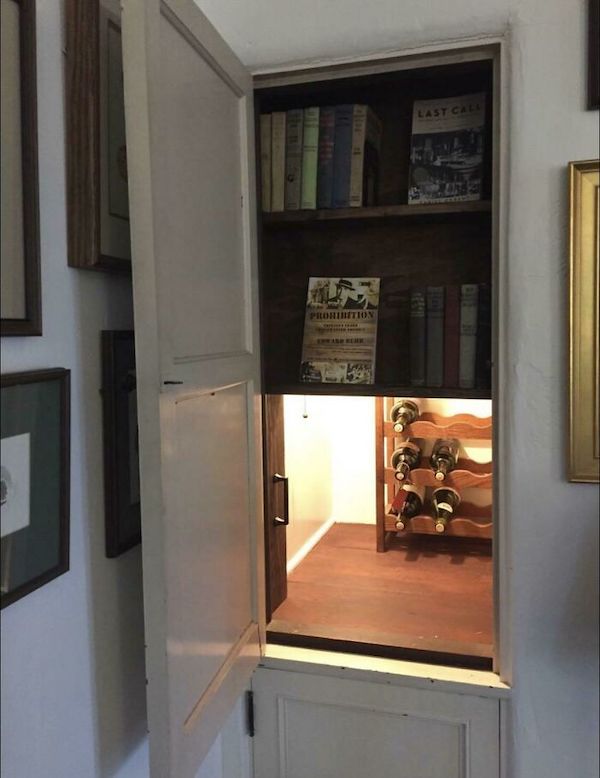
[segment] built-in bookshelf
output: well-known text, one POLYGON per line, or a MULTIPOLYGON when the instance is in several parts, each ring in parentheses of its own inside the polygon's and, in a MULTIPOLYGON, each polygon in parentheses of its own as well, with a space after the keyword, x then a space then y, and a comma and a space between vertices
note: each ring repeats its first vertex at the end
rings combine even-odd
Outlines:
POLYGON ((492 286, 492 93, 493 77, 491 60, 481 60, 358 76, 337 78, 265 88, 256 90, 257 136, 260 140, 260 116, 316 107, 347 105, 367 105, 381 124, 375 205, 359 207, 284 210, 260 214, 261 278, 261 317, 263 360, 263 389, 270 394, 282 393, 483 398, 490 398, 490 377, 472 388, 442 386, 412 385, 405 366, 410 359, 410 334, 405 325, 406 297, 414 287, 476 285, 492 286), (299 380, 308 280, 312 277, 369 277, 381 279, 379 302, 374 384, 307 383, 299 380), (484 93, 486 109, 483 133, 483 172, 479 199, 441 202, 409 202, 412 127, 415 102, 484 93))
MULTIPOLYGON (((367 66, 325 68, 320 75, 298 72, 256 79, 256 121, 262 352, 265 431, 265 508, 267 561, 268 617, 286 597, 285 536, 280 517, 287 517, 287 491, 280 482, 285 469, 283 394, 375 396, 375 461, 376 525, 372 550, 393 552, 379 559, 391 562, 398 549, 452 547, 457 553, 491 555, 493 471, 490 462, 477 463, 474 448, 491 449, 492 418, 479 419, 469 412, 469 404, 437 403, 428 400, 490 400, 492 392, 492 311, 495 297, 493 265, 496 209, 494 173, 494 50, 409 58, 367 66), (317 161, 317 202, 302 208, 302 195, 277 204, 262 189, 261 174, 268 175, 260 143, 270 137, 260 116, 290 115, 293 122, 313 120, 308 110, 330 106, 367 106, 380 124, 376 173, 363 183, 363 202, 346 207, 318 207, 319 157, 317 161), (307 306, 312 303, 310 279, 378 286, 377 335, 372 383, 327 383, 327 372, 301 373, 307 306), (460 150, 473 149, 479 171, 476 187, 458 188, 440 203, 416 192, 415 164, 432 164, 437 140, 419 144, 418 153, 413 153, 413 128, 418 105, 453 99, 464 106, 468 95, 485 108, 485 120, 460 150), (410 320, 412 292, 425 289, 424 327, 420 342, 427 365, 428 338, 437 326, 435 340, 447 355, 447 322, 429 325, 427 290, 441 289, 446 316, 446 300, 454 300, 455 326, 457 289, 461 308, 464 288, 478 289, 477 332, 469 332, 480 365, 470 386, 447 382, 447 370, 434 386, 416 378, 410 362, 416 351, 410 320), (461 495, 455 512, 441 533, 432 501, 437 481, 426 459, 441 437, 476 442, 474 447, 465 445, 445 483, 461 495), (397 499, 401 487, 390 459, 396 446, 413 439, 422 442, 421 459, 411 472, 409 482, 426 493, 422 511, 411 518, 402 532, 398 530, 397 499), (422 400, 420 417, 399 436, 388 417, 394 397, 422 400), (466 410, 439 417, 427 409, 456 407, 466 410)), ((307 624, 295 624, 274 637, 277 641, 321 647, 307 624)), ((360 650, 378 653, 370 640, 349 629, 337 648, 366 644, 360 650)), ((305 148, 300 151, 297 124, 292 145, 297 173, 303 167, 305 148)), ((402 657, 412 638, 402 638, 389 655, 402 657)), ((460 331, 454 330, 453 360, 461 367, 455 339, 463 335, 462 318, 460 331)), ((340 416, 339 425, 352 425, 352 419, 340 416)), ((431 616, 431 630, 436 635, 436 615, 431 616)), ((477 655, 477 638, 473 638, 473 656, 477 655)))

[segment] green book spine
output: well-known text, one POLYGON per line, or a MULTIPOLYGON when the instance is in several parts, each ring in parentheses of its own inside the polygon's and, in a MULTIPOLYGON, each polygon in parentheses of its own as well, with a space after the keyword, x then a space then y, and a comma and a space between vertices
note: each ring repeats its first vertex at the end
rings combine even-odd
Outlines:
POLYGON ((302 178, 301 209, 316 209, 317 191, 317 168, 319 137, 319 119, 320 111, 319 107, 304 108, 303 139, 302 178))

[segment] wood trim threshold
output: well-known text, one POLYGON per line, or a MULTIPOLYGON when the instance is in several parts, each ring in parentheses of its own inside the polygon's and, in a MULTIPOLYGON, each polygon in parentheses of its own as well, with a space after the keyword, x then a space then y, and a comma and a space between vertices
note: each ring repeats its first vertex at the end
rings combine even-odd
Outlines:
POLYGON ((263 392, 268 395, 324 395, 331 396, 336 395, 378 397, 405 397, 418 398, 450 399, 491 400, 491 394, 489 389, 468 389, 437 387, 426 387, 404 386, 381 384, 348 384, 300 382, 294 383, 272 383, 267 376, 264 380, 263 392))
POLYGON ((445 640, 423 639, 407 635, 366 632, 356 630, 333 628, 322 625, 308 625, 274 619, 267 625, 267 641, 275 644, 328 651, 334 651, 445 666, 486 671, 493 671, 493 645, 457 642, 445 640))
POLYGON ((425 220, 437 217, 438 219, 465 216, 470 216, 474 214, 490 214, 492 210, 492 205, 490 200, 423 204, 394 204, 375 206, 303 210, 291 210, 279 212, 262 212, 263 225, 267 226, 301 224, 309 224, 317 222, 332 222, 346 220, 394 219, 418 219, 425 220))

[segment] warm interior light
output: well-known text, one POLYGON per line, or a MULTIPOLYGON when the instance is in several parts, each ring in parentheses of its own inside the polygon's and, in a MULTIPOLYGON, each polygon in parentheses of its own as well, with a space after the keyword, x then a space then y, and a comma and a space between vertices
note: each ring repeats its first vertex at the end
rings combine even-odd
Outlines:
MULTIPOLYGON (((284 402, 285 467, 290 486, 290 524, 287 530, 288 572, 295 567, 333 523, 359 523, 376 525, 375 462, 375 397, 310 396, 285 395, 284 402)), ((430 412, 446 416, 469 414, 482 418, 491 416, 491 400, 435 399, 419 399, 417 401, 421 413, 430 412)), ((489 462, 493 458, 489 441, 461 440, 460 456, 479 462, 489 462)), ((463 496, 466 501, 479 505, 491 503, 491 491, 486 489, 468 489, 463 496)), ((424 441, 423 454, 426 462, 431 452, 432 441, 424 441)))

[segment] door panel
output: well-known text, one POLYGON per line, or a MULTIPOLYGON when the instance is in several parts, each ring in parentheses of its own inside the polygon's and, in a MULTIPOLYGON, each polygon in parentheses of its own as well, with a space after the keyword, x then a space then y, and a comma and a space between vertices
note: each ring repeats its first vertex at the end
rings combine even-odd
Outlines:
POLYGON ((151 772, 156 778, 193 777, 257 664, 264 635, 264 570, 260 444, 261 422, 253 156, 252 82, 247 73, 191 0, 123 0, 122 22, 138 392, 146 645, 151 772))
POLYGON ((157 231, 160 283, 164 291, 160 313, 171 343, 167 347, 176 362, 250 350, 247 329, 250 297, 247 293, 246 265, 238 260, 244 256, 244 236, 242 207, 242 147, 246 108, 240 88, 224 71, 207 59, 196 40, 182 35, 174 17, 163 13, 160 17, 160 81, 157 87, 160 97, 156 112, 157 124, 157 144, 162 151, 157 159, 157 176, 162 185, 155 191, 156 215, 161 228, 157 231))
POLYGON ((388 778, 392 775, 396 778, 499 778, 499 704, 497 700, 444 692, 418 690, 376 683, 260 668, 253 677, 256 733, 254 743, 255 773, 263 778, 388 778))
POLYGON ((171 675, 171 697, 175 704, 173 714, 185 722, 197 702, 197 690, 206 688, 222 665, 231 649, 252 624, 251 575, 248 550, 250 542, 250 514, 247 459, 248 455, 246 386, 240 385, 205 393, 183 395, 174 400, 173 440, 165 460, 165 470, 172 481, 174 493, 173 513, 167 528, 170 555, 167 561, 167 581, 171 587, 172 605, 169 615, 169 654, 173 660, 171 675), (212 440, 217 444, 208 448, 206 440, 212 440))

